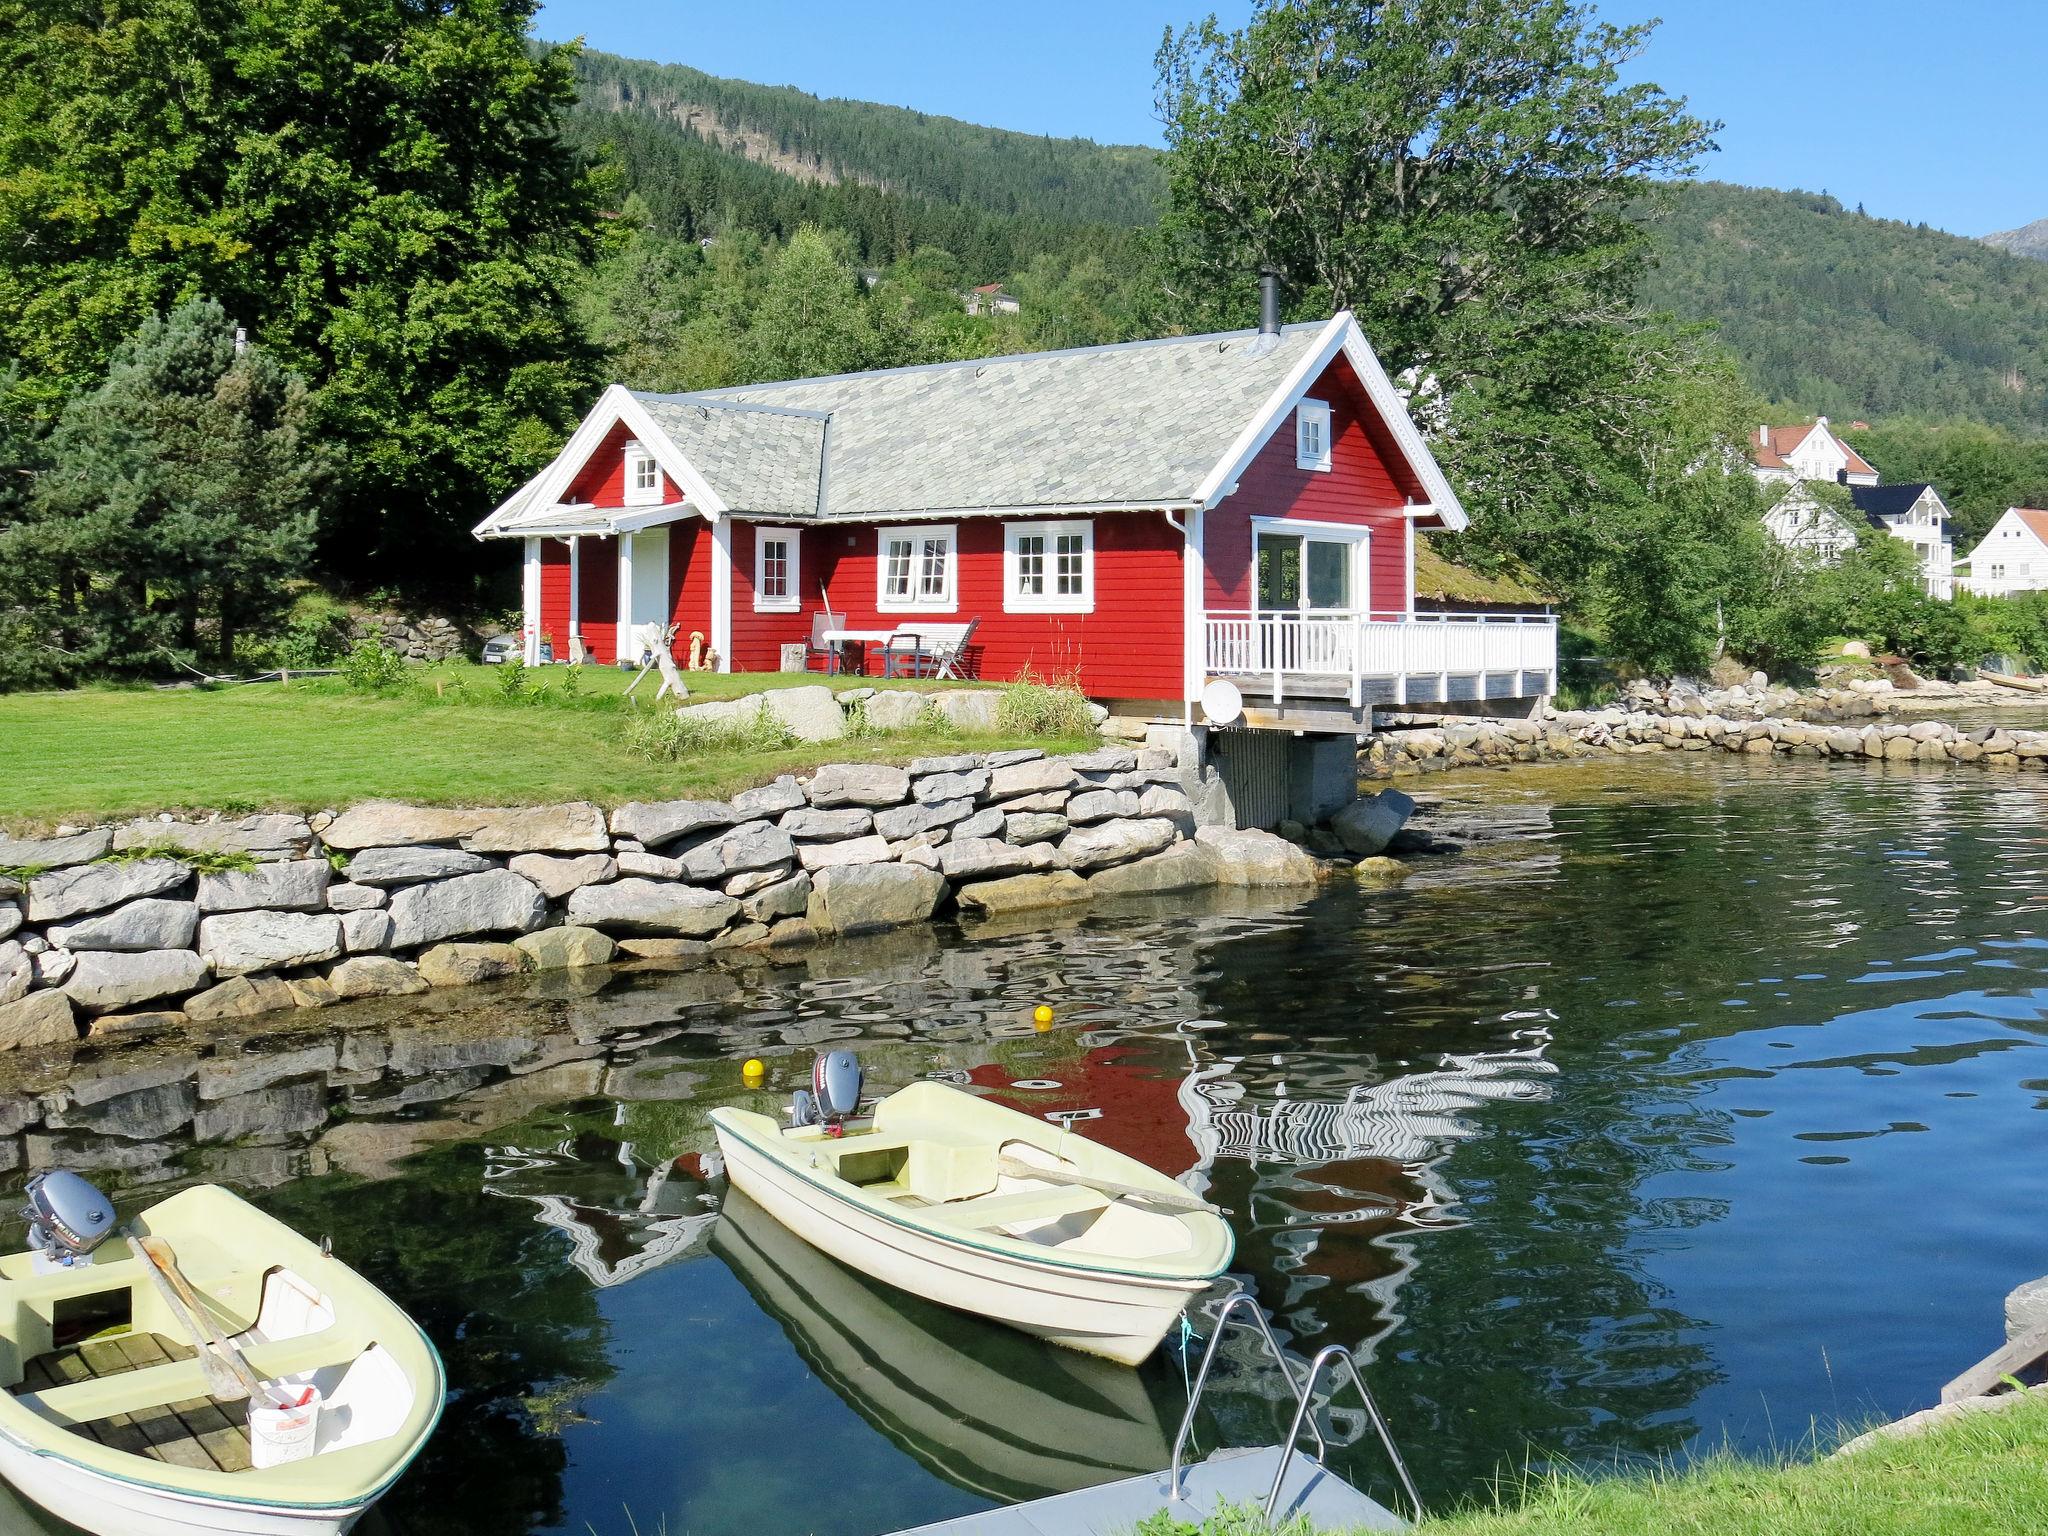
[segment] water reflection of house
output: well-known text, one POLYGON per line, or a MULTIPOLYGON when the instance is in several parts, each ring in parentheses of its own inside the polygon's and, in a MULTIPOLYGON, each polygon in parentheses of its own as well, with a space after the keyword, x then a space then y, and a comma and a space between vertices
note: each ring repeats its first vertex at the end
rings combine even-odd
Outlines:
POLYGON ((707 1172, 694 1154, 644 1168, 629 1142, 617 1143, 614 1156, 599 1159, 588 1137, 570 1137, 545 1151, 509 1146, 489 1147, 482 1187, 486 1193, 528 1202, 535 1207, 535 1221, 564 1233, 571 1243, 568 1262, 600 1289, 619 1285, 668 1263, 704 1252, 718 1210, 706 1186, 707 1172))

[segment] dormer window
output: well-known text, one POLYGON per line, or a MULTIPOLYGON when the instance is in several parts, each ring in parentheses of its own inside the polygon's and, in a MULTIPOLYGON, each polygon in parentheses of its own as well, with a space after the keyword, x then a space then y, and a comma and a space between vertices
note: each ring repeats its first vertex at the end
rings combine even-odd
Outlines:
POLYGON ((1326 472, 1331 469, 1331 408, 1327 402, 1304 398, 1296 410, 1297 468, 1326 472))
POLYGON ((623 502, 629 506, 659 505, 662 498, 662 477, 660 467, 654 456, 637 441, 627 443, 624 452, 624 471, 623 502))

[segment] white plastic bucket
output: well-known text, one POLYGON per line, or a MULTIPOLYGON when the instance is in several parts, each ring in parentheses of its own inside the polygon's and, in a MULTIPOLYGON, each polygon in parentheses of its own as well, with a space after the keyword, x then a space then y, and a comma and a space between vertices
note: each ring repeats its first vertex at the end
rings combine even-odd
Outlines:
POLYGON ((281 1405, 274 1399, 266 1404, 252 1399, 248 1413, 248 1424, 252 1467, 260 1469, 309 1458, 313 1455, 322 1398, 316 1388, 307 1387, 302 1389, 273 1389, 296 1399, 288 1406, 281 1405), (302 1394, 305 1401, 295 1401, 302 1394))

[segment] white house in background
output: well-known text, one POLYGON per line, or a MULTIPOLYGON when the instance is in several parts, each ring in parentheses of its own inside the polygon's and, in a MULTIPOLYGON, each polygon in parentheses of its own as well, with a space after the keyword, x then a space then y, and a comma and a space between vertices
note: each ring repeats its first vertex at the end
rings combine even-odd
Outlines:
POLYGON ((2048 509, 2009 508, 1964 561, 1967 571, 1959 571, 1957 581, 1963 590, 1982 596, 2002 596, 2048 589, 2048 509))
POLYGON ((1752 462, 1758 479, 1766 483, 1797 483, 1803 481, 1821 481, 1870 486, 1879 484, 1879 472, 1833 433, 1824 415, 1811 424, 1777 427, 1762 424, 1751 447, 1752 462))
POLYGON ((1783 545, 1831 565, 1854 546, 1864 524, 1879 529, 1911 545, 1926 594, 1945 601, 1953 596, 1954 550, 1947 528, 1947 510, 1936 489, 1925 483, 1881 486, 1879 472, 1831 431, 1825 416, 1811 425, 1761 426, 1751 445, 1752 469, 1761 482, 1788 488, 1763 519, 1768 532, 1783 545), (1859 518, 1833 511, 1805 489, 1813 482, 1844 484, 1859 518))

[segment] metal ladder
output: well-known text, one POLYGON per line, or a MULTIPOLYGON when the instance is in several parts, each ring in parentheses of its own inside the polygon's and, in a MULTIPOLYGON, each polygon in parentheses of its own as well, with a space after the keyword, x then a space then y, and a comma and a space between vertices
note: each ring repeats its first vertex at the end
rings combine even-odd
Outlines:
POLYGON ((1175 1438, 1169 1472, 1169 1502, 1183 1499, 1182 1456, 1215 1358, 1234 1315, 1242 1305, 1297 1403, 1263 1512, 1270 1523, 1276 1511, 1291 1456, 1305 1423, 1315 1440, 1317 1467, 1326 1466, 1328 1444, 1311 1410, 1315 1384, 1327 1368, 1340 1361, 1355 1387, 1417 1521, 1424 1515, 1421 1499, 1384 1419, 1364 1381, 1351 1351, 1343 1345, 1330 1344, 1317 1353, 1299 1382, 1253 1293, 1241 1288, 1228 1297, 1216 1315, 1212 1332, 1190 1391, 1189 1402, 1175 1438))

